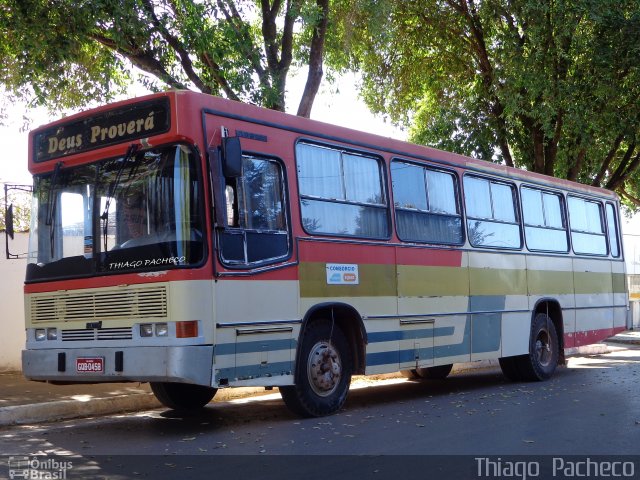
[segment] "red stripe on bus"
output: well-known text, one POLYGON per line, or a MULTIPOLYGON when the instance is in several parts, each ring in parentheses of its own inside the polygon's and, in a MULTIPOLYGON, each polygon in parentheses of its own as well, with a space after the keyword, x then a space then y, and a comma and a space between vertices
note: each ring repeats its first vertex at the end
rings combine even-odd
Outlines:
POLYGON ((300 243, 300 262, 315 262, 394 265, 438 266, 460 267, 462 263, 462 251, 458 250, 432 249, 428 248, 406 248, 391 246, 383 246, 330 243, 316 243, 310 244, 300 243))
POLYGON ((63 290, 76 290, 92 288, 99 288, 123 285, 141 285, 162 282, 194 280, 212 280, 210 269, 204 269, 181 269, 152 272, 129 273, 120 275, 114 275, 100 276, 88 278, 71 279, 56 281, 50 281, 39 283, 25 284, 24 289, 24 293, 39 293, 63 290))
POLYGON ((321 262, 338 263, 361 264, 395 264, 395 250, 390 246, 362 245, 352 244, 321 242, 307 243, 309 242, 300 242, 299 247, 299 256, 301 262, 321 262))
POLYGON ((564 334, 565 348, 570 348, 594 344, 599 342, 625 330, 625 327, 617 327, 613 328, 610 328, 577 332, 573 333, 564 334))

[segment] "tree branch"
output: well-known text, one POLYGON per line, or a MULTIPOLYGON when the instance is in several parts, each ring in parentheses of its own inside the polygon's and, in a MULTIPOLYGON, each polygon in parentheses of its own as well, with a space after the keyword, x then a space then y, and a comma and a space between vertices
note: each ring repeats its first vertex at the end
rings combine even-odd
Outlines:
POLYGON ((193 65, 188 53, 179 39, 172 35, 159 20, 156 15, 153 6, 149 0, 141 0, 143 6, 150 18, 153 25, 156 29, 176 53, 180 59, 181 66, 189 79, 201 92, 210 94, 212 92, 211 88, 206 85, 194 70, 193 65))
POLYGON ((603 161, 600 169, 598 173, 592 182, 592 186, 601 186, 602 181, 607 172, 614 157, 624 137, 621 133, 615 140, 611 148, 603 161))
POLYGON ((314 30, 311 43, 308 75, 303 94, 298 108, 297 115, 305 117, 310 117, 312 105, 317 94, 323 75, 323 61, 325 40, 329 14, 329 0, 317 0, 317 5, 321 12, 321 17, 319 23, 314 30))
POLYGON ((615 190, 624 183, 629 174, 633 172, 640 162, 640 151, 630 164, 629 162, 635 150, 636 143, 632 142, 627 149, 624 156, 615 172, 607 183, 606 188, 611 190, 615 190))
POLYGON ((577 156, 570 168, 567 175, 567 179, 571 181, 577 181, 578 176, 582 168, 583 163, 586 156, 587 149, 583 147, 579 151, 577 156))
POLYGON ((187 86, 171 75, 158 60, 154 58, 152 54, 139 48, 134 46, 130 49, 126 49, 111 39, 103 35, 96 33, 88 34, 93 40, 114 51, 126 58, 134 65, 140 69, 155 76, 172 88, 181 89, 187 89, 187 86))
POLYGON ((262 16, 262 30, 267 61, 267 64, 271 71, 276 71, 278 63, 277 29, 276 25, 277 13, 281 5, 281 0, 274 0, 274 4, 272 8, 269 0, 261 0, 262 16))
POLYGON ((269 79, 260 61, 260 54, 250 35, 247 35, 245 28, 245 23, 242 19, 233 2, 227 2, 226 7, 222 0, 217 0, 217 4, 229 24, 234 30, 236 34, 241 40, 238 44, 247 56, 263 87, 270 87, 269 79))

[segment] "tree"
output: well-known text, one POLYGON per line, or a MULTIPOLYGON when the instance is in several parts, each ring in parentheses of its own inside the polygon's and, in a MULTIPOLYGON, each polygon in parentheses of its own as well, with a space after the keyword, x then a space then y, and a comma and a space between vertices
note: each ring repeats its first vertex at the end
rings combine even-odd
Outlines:
POLYGON ((286 79, 292 66, 308 65, 306 85, 297 113, 308 118, 323 75, 323 58, 329 18, 329 0, 0 0, 0 83, 14 99, 25 99, 53 110, 82 107, 94 100, 109 100, 126 89, 134 78, 131 65, 148 74, 140 80, 153 91, 163 88, 193 89, 282 111, 285 107, 286 79))
POLYGON ((352 53, 352 65, 363 70, 363 97, 374 111, 387 113, 396 122, 409 124, 413 141, 484 159, 615 190, 631 203, 640 205, 640 80, 640 2, 633 0, 410 0, 399 2, 380 0, 350 0, 345 16, 345 38, 352 53))

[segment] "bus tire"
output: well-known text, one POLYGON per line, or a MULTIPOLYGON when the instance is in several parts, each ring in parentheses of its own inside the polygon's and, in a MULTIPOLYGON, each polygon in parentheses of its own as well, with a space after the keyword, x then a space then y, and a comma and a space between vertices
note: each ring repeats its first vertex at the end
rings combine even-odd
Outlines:
POLYGON ((447 364, 445 365, 436 366, 432 367, 418 368, 416 370, 417 375, 422 379, 439 380, 445 379, 450 373, 454 364, 447 364))
POLYGON ((521 357, 503 357, 499 359, 499 364, 503 374, 508 380, 515 382, 522 381, 523 377, 519 371, 517 365, 517 361, 521 357))
POLYGON ((410 369, 408 370, 400 370, 400 374, 405 378, 412 380, 419 379, 421 378, 417 371, 417 369, 410 369))
POLYGON ((162 382, 151 382, 150 385, 153 392, 159 402, 170 409, 186 411, 200 409, 209 403, 213 398, 218 389, 200 385, 182 383, 162 382))
POLYGON ((502 358, 498 360, 505 376, 512 381, 540 381, 549 379, 555 371, 558 363, 559 355, 559 342, 555 326, 550 317, 544 313, 538 313, 534 318, 531 329, 529 353, 524 355, 502 358))
POLYGON ((287 407, 296 414, 305 417, 318 417, 333 414, 341 408, 346 400, 353 370, 351 353, 348 345, 347 338, 340 327, 327 320, 314 321, 308 325, 303 335, 295 371, 295 384, 291 386, 284 386, 279 388, 282 397, 287 407))

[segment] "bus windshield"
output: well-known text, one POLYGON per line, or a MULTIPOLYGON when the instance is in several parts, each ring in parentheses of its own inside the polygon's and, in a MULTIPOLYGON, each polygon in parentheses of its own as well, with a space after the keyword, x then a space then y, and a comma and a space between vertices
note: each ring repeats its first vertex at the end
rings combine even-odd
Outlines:
POLYGON ((198 174, 197 158, 192 149, 183 145, 170 145, 77 167, 57 168, 56 172, 35 177, 34 182, 31 230, 26 281, 36 281, 130 271, 161 270, 200 264, 204 255, 203 218, 202 214, 203 196, 198 174))

